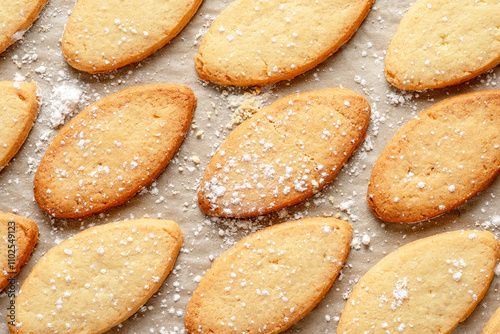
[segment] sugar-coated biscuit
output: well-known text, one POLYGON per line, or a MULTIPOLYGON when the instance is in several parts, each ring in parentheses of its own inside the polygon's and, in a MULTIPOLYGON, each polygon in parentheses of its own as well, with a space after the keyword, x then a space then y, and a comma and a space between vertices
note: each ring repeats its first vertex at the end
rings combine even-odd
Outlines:
POLYGON ((4 168, 14 155, 18 152, 28 135, 32 127, 38 112, 39 105, 37 95, 37 85, 33 82, 23 82, 1 81, 0 87, 0 170, 4 168))
POLYGON ((224 85, 246 86, 255 85, 261 86, 292 78, 312 68, 323 61, 339 49, 341 45, 348 41, 358 28, 368 13, 374 0, 335 0, 327 1, 305 0, 298 2, 285 2, 277 0, 264 0, 257 3, 251 0, 236 0, 219 15, 203 38, 195 59, 196 69, 200 78, 224 85))
POLYGON ((165 45, 180 32, 196 12, 203 0, 172 0, 168 1, 146 0, 109 0, 105 1, 97 0, 78 0, 76 5, 66 25, 62 40, 62 49, 64 57, 70 65, 79 70, 91 73, 107 72, 144 59, 165 45))
POLYGON ((360 333, 383 334, 389 333, 440 334, 451 333, 456 326, 467 318, 485 294, 494 276, 494 269, 497 264, 500 253, 500 243, 492 233, 483 231, 456 231, 436 235, 412 242, 389 254, 367 272, 354 287, 341 314, 341 318, 337 330, 337 334, 360 333))
POLYGON ((230 333, 263 334, 279 333, 287 329, 311 311, 328 291, 339 273, 347 257, 352 237, 351 226, 346 222, 333 218, 307 218, 272 226, 250 235, 222 254, 202 278, 188 305, 184 322, 189 333, 215 333, 219 334, 230 333))
POLYGON ((500 1, 449 0, 417 0, 402 19, 396 33, 392 39, 385 60, 385 74, 388 81, 399 89, 406 90, 420 90, 430 88, 440 88, 461 83, 475 77, 500 64, 500 1))
POLYGON ((482 334, 496 334, 500 333, 500 308, 498 308, 491 318, 489 320, 483 329, 481 333, 482 334))
POLYGON ((132 87, 106 97, 89 106, 69 122, 54 138, 41 161, 35 176, 34 187, 35 198, 40 207, 53 217, 68 218, 80 218, 104 211, 125 202, 158 177, 180 146, 188 130, 196 104, 196 99, 191 89, 186 86, 170 84, 152 84, 132 87))
POLYGON ((289 95, 276 101, 270 106, 262 109, 235 129, 222 144, 209 163, 198 192, 198 202, 201 209, 206 214, 225 217, 250 217, 269 213, 300 202, 316 193, 335 178, 342 167, 364 139, 370 118, 370 105, 361 95, 344 88, 333 88, 289 95))
POLYGON ((374 214, 382 220, 392 222, 414 222, 432 218, 447 212, 460 205, 487 187, 496 177, 500 171, 500 90, 486 90, 461 95, 446 99, 421 112, 402 127, 389 142, 379 157, 373 169, 368 189, 367 201, 374 214))
POLYGON ((4 213, 0 212, 0 234, 1 238, 0 247, 0 290, 2 290, 9 284, 9 279, 17 274, 21 268, 28 260, 38 240, 38 228, 36 224, 29 219, 8 213, 4 213))
POLYGON ((32 24, 36 19, 44 6, 49 0, 0 0, 0 54, 11 45, 22 37, 25 31, 29 29, 32 24))
POLYGON ((182 232, 174 221, 147 219, 138 219, 123 222, 111 223, 87 229, 64 241, 53 248, 41 258, 24 282, 18 295, 15 300, 16 309, 15 320, 9 321, 10 332, 19 334, 78 333, 98 334, 106 331, 131 316, 157 291, 171 270, 182 245, 182 232))

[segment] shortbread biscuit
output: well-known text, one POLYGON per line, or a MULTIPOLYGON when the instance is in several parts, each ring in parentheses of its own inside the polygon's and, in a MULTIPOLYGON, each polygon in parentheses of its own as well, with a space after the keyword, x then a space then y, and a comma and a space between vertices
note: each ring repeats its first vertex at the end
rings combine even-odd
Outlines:
POLYGON ((27 334, 62 333, 103 333, 129 317, 139 309, 159 288, 173 266, 182 244, 182 233, 176 222, 164 220, 139 219, 102 225, 85 230, 55 246, 38 262, 24 282, 18 295, 15 300, 16 309, 15 320, 8 322, 11 333, 27 334))
POLYGON ((415 222, 432 218, 447 212, 460 205, 488 186, 496 177, 500 171, 500 90, 486 90, 461 95, 446 99, 425 110, 413 118, 398 131, 389 142, 379 157, 373 169, 368 189, 367 201, 374 214, 382 220, 392 222, 415 222))
POLYGON ((337 328, 337 334, 359 333, 384 334, 389 333, 442 334, 451 333, 456 326, 467 318, 485 294, 494 275, 494 270, 500 254, 500 243, 492 233, 476 231, 455 231, 440 234, 415 241, 400 248, 384 258, 367 272, 359 281, 353 289, 342 312, 340 322, 337 328))
POLYGON ((180 146, 187 132, 196 104, 196 99, 191 89, 185 86, 169 84, 152 84, 129 88, 106 97, 89 106, 75 117, 56 135, 41 161, 35 176, 34 187, 35 199, 43 210, 53 217, 68 218, 79 218, 103 211, 125 202, 158 177, 180 146))
POLYGON ((22 37, 25 31, 29 29, 32 24, 36 19, 44 6, 49 0, 0 0, 0 54, 11 45, 22 37))
POLYGON ((196 12, 203 0, 172 0, 168 1, 146 0, 108 0, 104 2, 100 0, 78 0, 76 5, 66 25, 62 40, 62 47, 63 55, 70 65, 79 70, 91 73, 107 72, 144 59, 165 45, 180 32, 196 12))
POLYGON ((248 86, 253 85, 265 85, 292 78, 312 68, 323 61, 335 52, 350 39, 367 15, 374 0, 338 0, 326 1, 306 0, 299 2, 285 2, 277 0, 268 0, 256 2, 249 0, 236 0, 227 8, 220 15, 212 24, 202 41, 195 59, 196 69, 200 78, 224 85, 248 86))
POLYGON ((287 96, 276 101, 270 106, 262 109, 235 129, 222 144, 209 163, 198 193, 198 202, 201 209, 206 214, 225 217, 250 217, 269 213, 300 202, 316 193, 335 178, 342 167, 364 139, 370 116, 370 108, 368 103, 362 96, 347 89, 337 88, 300 93, 287 96))
POLYGON ((430 88, 440 88, 461 83, 475 77, 500 64, 500 1, 448 0, 418 0, 404 16, 390 44, 385 60, 385 74, 388 81, 399 89, 408 90, 420 90, 430 88))
POLYGON ((249 235, 219 257, 201 280, 188 305, 184 322, 189 333, 215 333, 219 334, 230 333, 263 334, 279 333, 287 329, 313 309, 330 288, 346 260, 350 247, 352 232, 349 224, 334 218, 307 218, 273 226, 249 235))
POLYGON ((36 83, 1 81, 0 87, 0 170, 4 168, 14 155, 18 152, 28 135, 32 127, 38 112, 37 86, 36 83))
POLYGON ((0 235, 2 239, 0 243, 0 290, 4 289, 7 285, 11 277, 17 275, 21 268, 28 260, 38 240, 38 227, 34 222, 26 218, 8 213, 4 213, 0 212, 0 235))
POLYGON ((500 308, 497 309, 497 310, 490 319, 485 326, 482 331, 481 334, 496 334, 500 333, 500 308))

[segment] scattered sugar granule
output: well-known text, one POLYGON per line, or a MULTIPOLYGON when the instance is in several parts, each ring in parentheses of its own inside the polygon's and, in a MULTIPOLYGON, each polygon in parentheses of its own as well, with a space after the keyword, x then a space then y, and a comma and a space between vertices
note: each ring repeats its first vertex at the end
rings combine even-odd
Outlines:
POLYGON ((370 236, 368 234, 364 234, 362 238, 362 241, 361 241, 364 245, 368 246, 370 244, 371 240, 370 236))
POLYGON ((392 302, 391 307, 394 311, 396 308, 401 306, 404 300, 409 298, 408 290, 406 289, 407 287, 407 279, 406 277, 402 279, 397 281, 395 289, 393 291, 393 297, 396 299, 392 302))
POLYGON ((68 117, 71 117, 75 111, 83 93, 80 89, 74 86, 64 84, 54 88, 50 100, 50 126, 55 129, 63 125, 68 117))

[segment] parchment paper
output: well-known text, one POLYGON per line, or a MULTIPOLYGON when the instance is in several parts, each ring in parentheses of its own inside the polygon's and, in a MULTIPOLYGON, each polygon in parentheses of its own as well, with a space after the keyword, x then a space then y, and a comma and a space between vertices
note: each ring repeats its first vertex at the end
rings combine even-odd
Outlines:
MULTIPOLYGON (((372 119, 365 142, 339 174, 338 178, 314 197, 292 208, 252 220, 215 219, 202 214, 196 205, 196 189, 212 154, 230 131, 227 126, 235 109, 248 99, 244 92, 255 92, 251 89, 226 88, 200 81, 194 69, 194 58, 199 42, 213 20, 230 2, 226 0, 206 0, 186 28, 166 46, 145 60, 107 74, 91 75, 73 69, 63 60, 59 41, 70 12, 75 4, 75 0, 51 0, 35 23, 23 38, 0 55, 0 80, 26 79, 36 81, 41 89, 43 101, 38 118, 27 140, 17 155, 0 174, 0 211, 16 213, 34 220, 40 229, 40 240, 31 258, 17 277, 17 292, 33 266, 47 251, 61 241, 90 226, 147 215, 175 220, 181 226, 185 242, 173 271, 160 289, 139 312, 115 328, 109 333, 184 333, 183 319, 187 303, 199 279, 221 253, 249 233, 272 224, 307 216, 340 215, 351 223, 355 232, 353 247, 341 275, 324 298, 312 312, 290 329, 286 333, 335 333, 337 322, 349 292, 362 275, 388 253, 413 240, 446 231, 468 228, 486 228, 500 236, 500 181, 496 179, 490 187, 461 207, 429 222, 410 224, 385 223, 375 218, 367 206, 365 196, 372 167, 379 154, 393 134, 415 114, 446 97, 477 90, 500 87, 500 67, 466 83, 446 89, 405 93, 396 89, 386 82, 383 71, 384 54, 403 14, 411 4, 411 0, 377 0, 369 15, 352 39, 330 58, 312 70, 292 80, 263 88, 255 98, 255 105, 266 106, 277 98, 296 92, 331 87, 344 86, 365 96, 372 107, 372 119), (50 219, 35 203, 32 190, 34 173, 45 150, 59 128, 54 129, 51 119, 56 107, 68 108, 72 101, 63 101, 66 92, 80 97, 76 111, 104 96, 131 86, 157 82, 185 84, 192 88, 199 100, 190 132, 176 156, 156 182, 125 204, 100 215, 81 220, 50 219)), ((486 322, 500 304, 498 293, 500 278, 495 277, 486 296, 467 320, 455 330, 454 334, 479 333, 486 322)), ((0 319, 5 319, 8 300, 4 291, 0 296, 0 319)), ((7 333, 6 323, 1 320, 0 332, 7 333)))

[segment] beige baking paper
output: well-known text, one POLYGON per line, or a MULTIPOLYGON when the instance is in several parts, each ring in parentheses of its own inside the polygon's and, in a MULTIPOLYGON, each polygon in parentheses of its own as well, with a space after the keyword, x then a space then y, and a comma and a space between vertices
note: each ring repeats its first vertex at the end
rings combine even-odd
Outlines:
MULTIPOLYGON (((198 80, 193 60, 201 39, 213 20, 231 1, 206 0, 186 28, 166 46, 143 61, 107 74, 91 75, 72 69, 61 55, 60 40, 65 24, 74 5, 75 0, 50 0, 41 15, 24 37, 0 55, 0 80, 35 80, 40 87, 43 101, 38 118, 26 142, 16 156, 0 174, 0 210, 25 216, 35 221, 40 228, 40 240, 30 260, 17 277, 17 291, 33 266, 51 248, 59 242, 90 226, 147 215, 177 221, 184 234, 184 245, 173 270, 160 289, 139 312, 109 332, 126 334, 139 333, 184 333, 183 319, 187 303, 199 279, 221 253, 250 232, 270 225, 297 218, 339 214, 352 224, 355 235, 352 249, 342 273, 325 297, 313 311, 286 333, 335 333, 338 318, 348 295, 357 280, 386 254, 411 241, 441 232, 467 228, 486 228, 500 236, 500 180, 495 180, 490 187, 464 205, 445 215, 427 222, 414 224, 389 224, 376 219, 366 204, 366 190, 372 167, 379 154, 393 134, 415 114, 446 97, 482 89, 500 88, 500 67, 466 83, 445 89, 422 92, 401 92, 386 82, 383 70, 384 54, 403 14, 411 4, 411 0, 377 0, 369 15, 352 39, 335 54, 315 68, 292 80, 262 88, 258 95, 254 89, 225 88, 198 80), (271 104, 275 99, 295 92, 342 86, 366 96, 372 108, 372 117, 366 140, 333 182, 314 197, 296 206, 265 217, 249 220, 214 219, 201 213, 196 202, 197 187, 212 154, 230 132, 233 114, 245 106, 261 107, 271 104), (199 101, 189 133, 176 156, 156 181, 124 205, 87 219, 73 221, 49 218, 35 203, 32 190, 35 171, 48 145, 63 123, 68 121, 61 112, 80 111, 88 104, 107 95, 131 86, 159 82, 185 84, 192 88, 199 101)), ((454 334, 479 333, 486 322, 500 304, 498 293, 500 278, 495 277, 486 296, 467 320, 455 330, 454 334)), ((5 319, 9 300, 4 291, 0 296, 0 319, 5 319)), ((6 321, 0 323, 0 333, 7 333, 6 321)))

